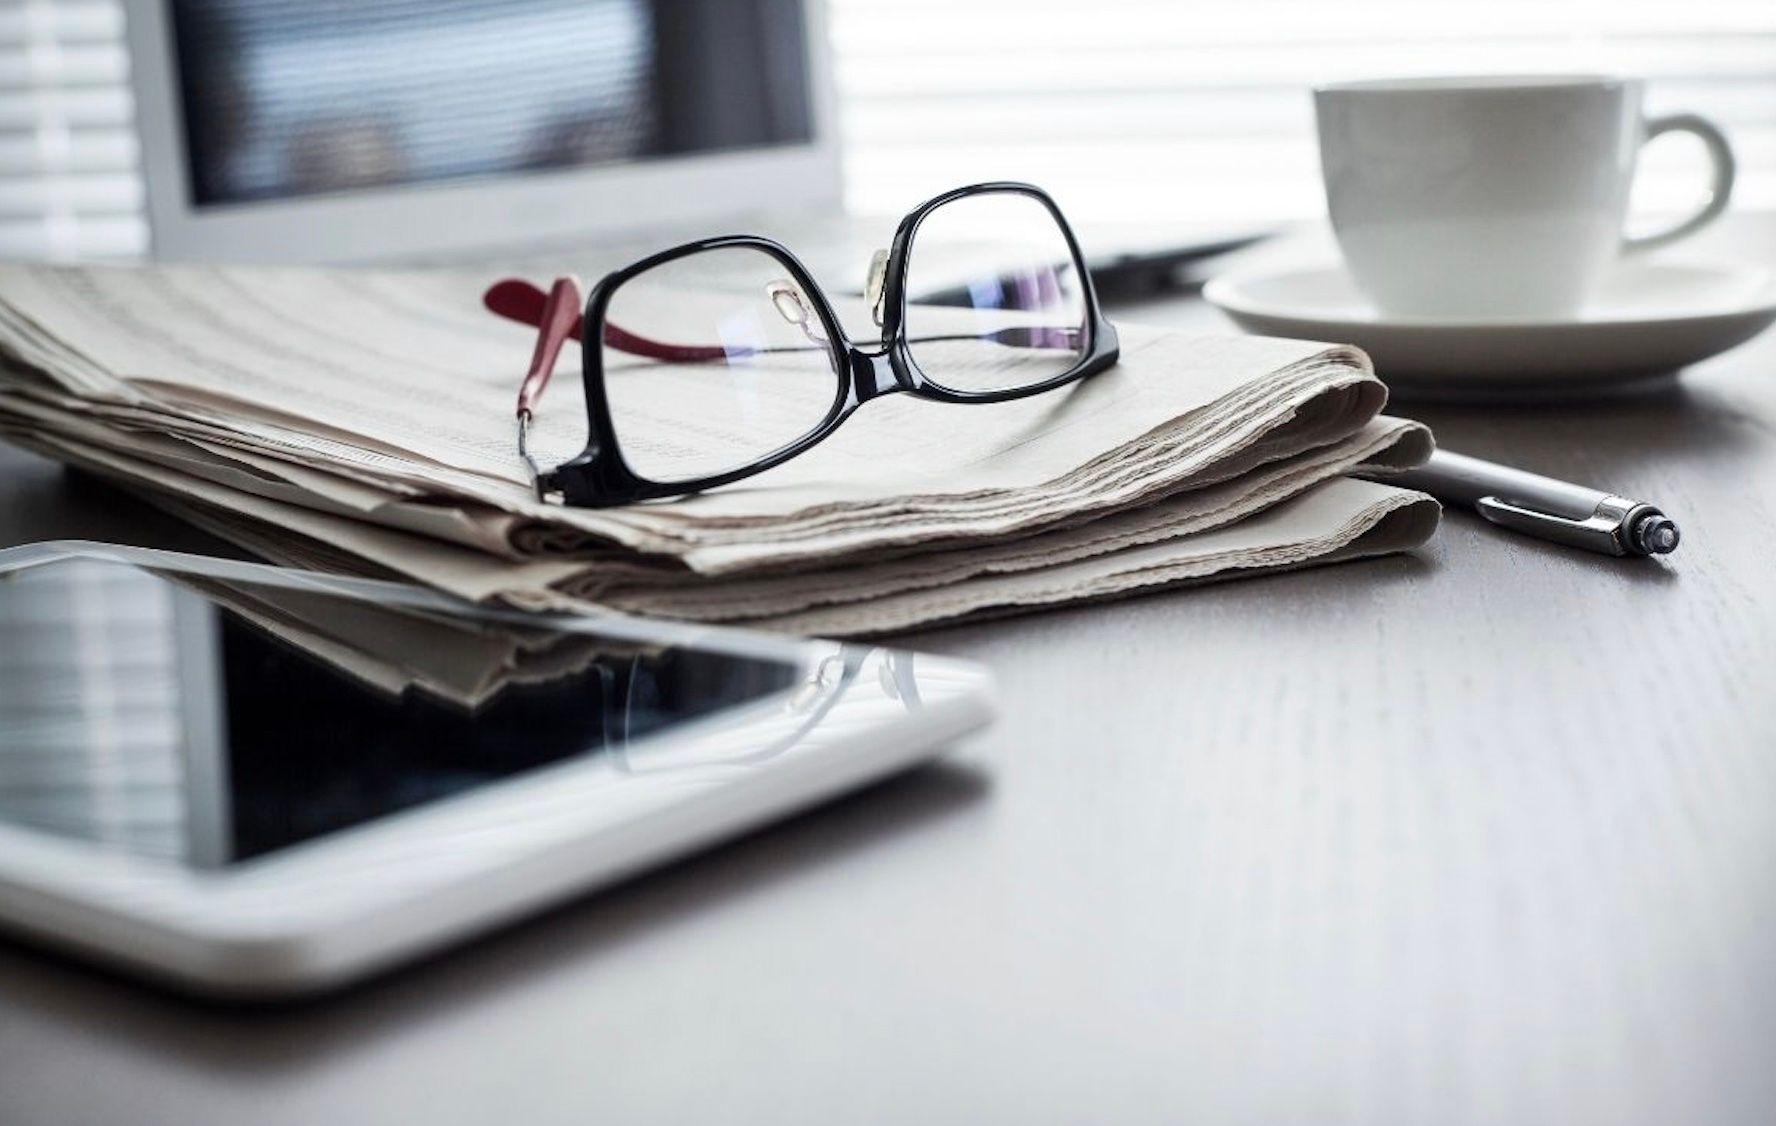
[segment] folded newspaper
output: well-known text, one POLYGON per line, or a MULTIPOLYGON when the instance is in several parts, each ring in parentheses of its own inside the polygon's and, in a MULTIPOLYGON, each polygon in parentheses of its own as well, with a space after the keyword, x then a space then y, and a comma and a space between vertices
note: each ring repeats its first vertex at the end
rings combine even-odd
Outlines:
MULTIPOLYGON (((1407 467, 1428 457, 1431 436, 1418 424, 1379 414, 1387 396, 1361 353, 1349 348, 1252 337, 1211 337, 1122 324, 1122 362, 1065 390, 992 406, 955 406, 895 395, 870 403, 821 446, 756 478, 690 498, 607 509, 573 509, 535 499, 512 443, 513 394, 531 345, 530 332, 481 310, 485 271, 0 266, 0 432, 21 445, 118 480, 204 527, 278 563, 411 578, 468 598, 535 607, 572 605, 809 633, 858 635, 1407 549, 1430 535, 1439 510, 1427 496, 1345 475, 1407 467)), ((534 440, 547 459, 576 453, 585 419, 578 378, 557 378, 534 440)))

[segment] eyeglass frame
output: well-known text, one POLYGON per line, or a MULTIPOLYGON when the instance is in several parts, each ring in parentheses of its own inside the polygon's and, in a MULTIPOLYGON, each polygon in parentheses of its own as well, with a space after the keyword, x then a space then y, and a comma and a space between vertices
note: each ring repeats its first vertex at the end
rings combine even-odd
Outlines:
POLYGON ((520 394, 517 427, 519 452, 529 470, 538 499, 579 507, 611 507, 702 492, 755 476, 808 451, 835 432, 864 403, 887 394, 905 392, 925 399, 963 405, 1000 403, 1046 393, 1112 367, 1119 358, 1119 336, 1102 311, 1074 231, 1051 197, 1033 184, 997 180, 956 188, 929 199, 901 219, 885 257, 878 351, 864 351, 846 334, 827 295, 793 252, 773 239, 754 235, 729 235, 696 240, 653 254, 605 276, 588 292, 579 323, 588 439, 581 453, 546 472, 539 469, 527 447, 534 406, 567 334, 551 339, 547 312, 541 314, 541 333, 531 371, 520 394), (785 268, 822 324, 835 378, 835 397, 824 418, 802 436, 734 470, 673 482, 656 481, 637 474, 624 459, 605 387, 603 365, 606 310, 615 292, 626 282, 661 265, 699 253, 728 248, 762 251, 785 268), (938 208, 958 200, 993 194, 1019 195, 1039 201, 1057 225, 1072 258, 1084 306, 1084 346, 1077 362, 1064 372, 1028 386, 980 391, 956 391, 928 377, 913 358, 906 328, 906 276, 912 243, 921 223, 938 208))

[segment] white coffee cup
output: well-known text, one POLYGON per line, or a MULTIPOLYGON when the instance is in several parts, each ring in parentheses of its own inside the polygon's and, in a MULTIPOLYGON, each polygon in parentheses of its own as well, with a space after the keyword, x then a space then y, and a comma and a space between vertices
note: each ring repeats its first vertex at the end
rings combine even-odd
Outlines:
POLYGON ((1413 78, 1322 86, 1314 91, 1323 172, 1333 228, 1354 281, 1380 309, 1391 314, 1474 317, 1570 315, 1582 306, 1618 255, 1666 244, 1690 234, 1719 215, 1727 205, 1736 169, 1731 151, 1719 128, 1693 113, 1645 119, 1640 81, 1600 76, 1413 78), (1714 168, 1710 196, 1693 214, 1657 234, 1626 238, 1623 229, 1638 152, 1650 137, 1685 130, 1702 139, 1714 168))

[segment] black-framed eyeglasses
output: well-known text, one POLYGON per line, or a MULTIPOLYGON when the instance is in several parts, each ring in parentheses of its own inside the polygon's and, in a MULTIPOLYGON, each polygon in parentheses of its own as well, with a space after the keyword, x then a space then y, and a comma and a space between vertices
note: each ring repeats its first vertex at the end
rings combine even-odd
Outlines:
POLYGON ((881 337, 872 351, 847 337, 828 297, 793 253, 768 238, 738 235, 699 240, 660 252, 604 277, 583 300, 574 278, 558 278, 547 292, 519 279, 498 282, 484 296, 489 310, 540 328, 530 367, 517 398, 517 442, 540 499, 600 508, 708 490, 752 476, 801 454, 827 437, 864 402, 895 391, 959 405, 995 403, 1040 394, 1106 369, 1118 360, 1118 336, 1101 311, 1073 231, 1050 196, 1030 184, 999 182, 962 187, 930 199, 901 220, 890 247, 875 253, 864 297, 881 337), (582 349, 588 441, 580 454, 548 471, 534 461, 531 430, 539 399, 568 338, 601 343, 582 349))

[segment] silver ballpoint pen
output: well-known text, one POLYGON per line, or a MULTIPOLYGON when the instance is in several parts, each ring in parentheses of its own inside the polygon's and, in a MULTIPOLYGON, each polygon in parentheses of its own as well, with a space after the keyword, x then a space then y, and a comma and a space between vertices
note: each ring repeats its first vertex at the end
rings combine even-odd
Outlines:
POLYGON ((1439 449, 1423 467, 1381 479, 1427 492, 1445 502, 1470 505, 1492 523, 1563 544, 1617 556, 1668 554, 1677 547, 1681 535, 1675 523, 1653 505, 1439 449))

